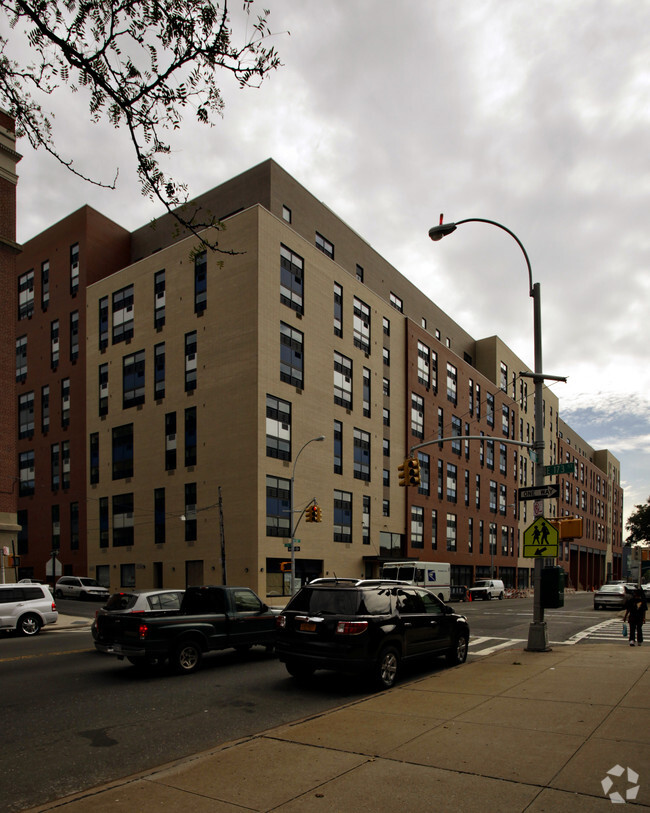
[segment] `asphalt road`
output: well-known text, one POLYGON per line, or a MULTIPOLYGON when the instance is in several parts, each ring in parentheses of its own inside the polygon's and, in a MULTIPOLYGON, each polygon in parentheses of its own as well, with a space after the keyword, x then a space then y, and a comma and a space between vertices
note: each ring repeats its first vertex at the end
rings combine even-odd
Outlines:
MULTIPOLYGON (((230 651, 206 656, 201 670, 194 675, 176 676, 167 671, 144 675, 117 659, 95 653, 89 630, 63 631, 47 628, 34 638, 0 635, 0 678, 2 687, 3 729, 0 739, 0 811, 18 811, 70 793, 146 769, 340 705, 368 694, 363 682, 330 673, 319 672, 307 686, 298 686, 278 661, 259 647, 244 655, 230 651)), ((514 600, 454 604, 455 610, 467 614, 473 638, 483 636, 514 642, 526 640, 532 613, 532 599, 514 600)), ((594 611, 591 594, 567 596, 565 608, 545 611, 550 642, 561 642, 612 615, 594 611)), ((80 602, 58 601, 59 611, 92 617, 97 606, 80 602)), ((404 679, 445 667, 442 658, 439 663, 422 665, 404 675, 404 679)))

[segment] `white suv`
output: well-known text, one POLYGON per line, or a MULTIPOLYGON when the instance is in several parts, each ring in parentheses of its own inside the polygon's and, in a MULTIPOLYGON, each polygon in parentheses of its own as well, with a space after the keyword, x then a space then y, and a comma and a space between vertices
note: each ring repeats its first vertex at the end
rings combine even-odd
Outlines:
POLYGON ((0 584, 0 629, 7 630, 14 630, 25 636, 32 636, 37 634, 43 625, 55 623, 58 617, 56 606, 48 586, 34 583, 30 584, 0 584))
POLYGON ((55 598, 77 598, 81 600, 106 600, 110 597, 110 593, 108 589, 102 586, 94 579, 86 577, 63 576, 56 582, 55 593, 55 598))

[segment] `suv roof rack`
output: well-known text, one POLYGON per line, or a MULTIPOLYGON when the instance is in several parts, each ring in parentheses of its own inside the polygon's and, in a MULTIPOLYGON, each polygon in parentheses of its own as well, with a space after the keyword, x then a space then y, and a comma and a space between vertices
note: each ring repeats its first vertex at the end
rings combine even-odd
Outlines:
POLYGON ((386 584, 389 585, 410 585, 410 582, 401 580, 387 579, 360 579, 348 577, 320 577, 308 582, 306 586, 331 585, 338 584, 345 586, 374 586, 386 584))

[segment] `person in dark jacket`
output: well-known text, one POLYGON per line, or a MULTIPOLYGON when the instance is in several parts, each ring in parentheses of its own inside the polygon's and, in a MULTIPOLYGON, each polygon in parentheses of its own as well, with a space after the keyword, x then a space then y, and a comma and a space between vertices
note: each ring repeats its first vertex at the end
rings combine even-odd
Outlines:
POLYGON ((636 643, 640 646, 643 642, 643 632, 642 627, 646 620, 647 608, 647 603, 642 588, 636 588, 632 596, 628 601, 624 618, 624 622, 629 620, 629 638, 630 646, 635 646, 635 637, 636 643))

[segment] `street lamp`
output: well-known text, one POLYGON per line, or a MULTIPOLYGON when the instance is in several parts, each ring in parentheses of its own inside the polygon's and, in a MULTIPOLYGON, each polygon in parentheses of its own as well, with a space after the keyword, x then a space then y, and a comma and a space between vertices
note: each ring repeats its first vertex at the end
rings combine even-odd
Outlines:
POLYGON ((290 535, 291 563, 290 586, 290 592, 293 597, 295 590, 295 543, 294 534, 298 523, 294 522, 294 483, 296 466, 301 453, 311 442, 321 442, 325 440, 325 435, 320 435, 309 440, 301 447, 296 456, 293 464, 290 488, 290 535))
MULTIPOLYGON (((456 230, 459 225, 471 222, 485 223, 496 226, 509 234, 518 244, 525 258, 529 279, 529 294, 533 301, 534 335, 534 374, 520 373, 534 379, 535 404, 534 483, 535 487, 543 485, 544 475, 543 451, 545 446, 543 436, 543 382, 546 377, 556 380, 565 380, 555 376, 544 376, 542 368, 541 314, 540 283, 533 284, 531 266, 526 250, 517 236, 509 229, 496 221, 480 218, 469 218, 454 222, 443 223, 443 215, 440 214, 440 224, 429 229, 429 236, 434 241, 438 241, 456 230)), ((527 649, 531 651, 548 651, 548 636, 541 599, 542 558, 538 556, 535 560, 534 571, 534 607, 533 620, 530 624, 527 649)))

